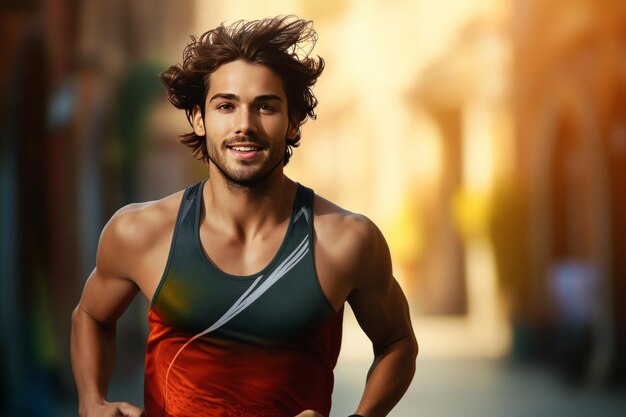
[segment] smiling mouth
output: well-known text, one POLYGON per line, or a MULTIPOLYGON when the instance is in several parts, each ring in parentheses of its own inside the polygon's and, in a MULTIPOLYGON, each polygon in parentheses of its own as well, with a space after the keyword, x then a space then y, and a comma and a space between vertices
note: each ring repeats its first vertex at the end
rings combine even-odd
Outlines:
POLYGON ((264 144, 258 140, 250 138, 243 137, 239 138, 230 140, 226 143, 226 147, 232 150, 243 152, 259 151, 265 148, 264 144))
POLYGON ((240 143, 229 145, 227 145, 232 155, 237 159, 243 161, 248 161, 255 160, 260 154, 264 147, 260 145, 255 143, 248 142, 246 143, 240 143))
POLYGON ((258 146, 244 146, 239 145, 235 146, 227 146, 231 149, 241 152, 247 152, 258 151, 262 150, 262 147, 258 146))

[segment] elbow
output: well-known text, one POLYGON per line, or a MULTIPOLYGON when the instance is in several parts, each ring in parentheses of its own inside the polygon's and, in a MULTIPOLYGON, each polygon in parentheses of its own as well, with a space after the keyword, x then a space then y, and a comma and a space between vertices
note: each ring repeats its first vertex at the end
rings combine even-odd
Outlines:
POLYGON ((80 305, 79 305, 75 307, 76 308, 72 311, 71 318, 71 322, 72 328, 76 327, 77 323, 80 321, 81 315, 80 305))
POLYGON ((80 332, 88 322, 89 318, 90 318, 88 314, 83 310, 79 304, 72 312, 71 317, 71 331, 73 335, 76 331, 80 332))
POLYGON ((419 345, 415 336, 412 334, 403 339, 403 345, 406 356, 409 361, 415 362, 419 353, 419 345))
POLYGON ((99 319, 98 317, 93 315, 87 310, 81 307, 80 302, 73 311, 71 315, 71 327, 73 331, 74 331, 85 326, 91 328, 95 326, 102 331, 114 333, 116 328, 116 321, 108 321, 99 319))
POLYGON ((414 363, 419 353, 419 345, 415 336, 411 331, 411 334, 406 336, 403 340, 406 354, 408 358, 410 358, 414 363))
POLYGON ((89 312, 82 308, 80 304, 73 310, 71 316, 71 320, 72 328, 77 328, 75 327, 80 326, 84 323, 94 323, 99 326, 104 328, 108 327, 91 315, 89 312))
POLYGON ((411 355, 414 361, 415 360, 416 360, 419 353, 419 345, 415 336, 412 336, 411 341, 411 355))
POLYGON ((415 337, 412 333, 411 335, 406 337, 403 341, 405 353, 407 360, 414 364, 416 360, 419 353, 419 345, 415 337))
POLYGON ((374 346, 374 353, 376 357, 384 356, 393 351, 400 353, 405 359, 405 360, 415 362, 419 352, 419 346, 417 340, 413 334, 409 334, 394 340, 393 342, 378 346, 374 346))

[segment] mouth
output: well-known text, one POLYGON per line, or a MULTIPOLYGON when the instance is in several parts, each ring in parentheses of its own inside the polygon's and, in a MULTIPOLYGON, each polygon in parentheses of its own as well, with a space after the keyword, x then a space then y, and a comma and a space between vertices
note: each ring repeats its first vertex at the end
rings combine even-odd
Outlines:
POLYGON ((254 143, 239 143, 227 146, 233 156, 237 159, 244 160, 251 160, 259 156, 264 147, 258 144, 254 143))

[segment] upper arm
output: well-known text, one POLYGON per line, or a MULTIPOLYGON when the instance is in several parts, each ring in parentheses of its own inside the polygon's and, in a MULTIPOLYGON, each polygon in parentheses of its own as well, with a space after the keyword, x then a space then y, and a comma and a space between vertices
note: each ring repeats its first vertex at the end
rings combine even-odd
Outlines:
POLYGON ((415 339, 411 323, 407 300, 399 284, 393 276, 391 258, 388 246, 380 230, 368 219, 361 220, 357 250, 358 254, 354 287, 349 296, 348 301, 359 324, 373 343, 375 352, 401 339, 410 338, 414 343, 415 339))
POLYGON ((132 227, 132 214, 126 209, 122 209, 108 222, 101 234, 96 259, 96 266, 88 278, 76 311, 88 315, 102 325, 109 326, 113 325, 125 310, 137 293, 139 288, 132 279, 131 268, 134 252, 132 245, 128 243, 129 234, 136 232, 132 227))

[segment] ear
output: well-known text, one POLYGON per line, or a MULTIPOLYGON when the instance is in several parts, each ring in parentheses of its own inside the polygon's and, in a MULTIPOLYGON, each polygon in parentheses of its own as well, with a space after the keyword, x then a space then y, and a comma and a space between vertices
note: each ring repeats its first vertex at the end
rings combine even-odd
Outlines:
POLYGON ((206 132, 205 131, 204 123, 202 113, 200 106, 195 105, 192 112, 192 124, 194 132, 197 136, 205 136, 206 132))
POLYGON ((290 117, 289 125, 287 133, 287 138, 290 139, 295 139, 299 130, 299 115, 294 113, 290 117))

